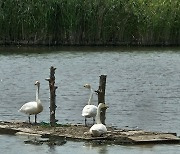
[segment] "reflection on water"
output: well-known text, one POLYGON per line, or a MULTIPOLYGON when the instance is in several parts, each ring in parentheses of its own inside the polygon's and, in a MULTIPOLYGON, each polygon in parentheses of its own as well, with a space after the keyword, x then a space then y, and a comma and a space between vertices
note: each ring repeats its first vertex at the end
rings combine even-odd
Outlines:
MULTIPOLYGON (((39 79, 41 83, 40 92, 40 97, 44 106, 44 111, 38 117, 39 122, 44 121, 49 121, 49 89, 48 82, 44 79, 49 77, 49 69, 52 65, 57 68, 56 72, 57 98, 57 108, 56 117, 60 123, 84 123, 84 119, 81 115, 81 110, 88 101, 89 91, 83 88, 84 83, 90 83, 94 89, 98 89, 99 79, 99 75, 107 73, 106 102, 110 108, 107 111, 107 117, 106 121, 107 125, 112 125, 121 128, 138 128, 148 130, 166 131, 171 132, 176 132, 180 135, 179 125, 180 127, 180 109, 179 105, 180 99, 180 49, 166 48, 114 48, 70 48, 65 47, 61 48, 38 48, 34 49, 28 48, 21 49, 17 48, 1 48, 0 51, 0 108, 1 120, 27 120, 27 116, 16 111, 26 102, 35 100, 35 92, 34 81, 39 79)), ((128 151, 137 153, 145 148, 142 147, 104 146, 91 147, 82 143, 69 142, 62 146, 50 148, 46 145, 42 145, 47 151, 42 150, 41 146, 23 145, 24 150, 28 152, 28 147, 32 147, 41 152, 48 153, 54 149, 54 153, 58 153, 57 151, 62 150, 70 152, 77 151, 81 153, 83 148, 87 153, 88 151, 99 153, 102 151, 105 153, 117 152, 119 150, 128 151)), ((12 140, 11 144, 16 143, 18 148, 18 143, 22 142, 21 138, 14 138, 4 137, 5 141, 3 147, 9 145, 8 140, 12 140), (17 140, 20 142, 15 142, 17 140)), ((156 146, 156 147, 148 148, 144 151, 152 151, 163 148, 156 146)), ((93 97, 93 103, 97 104, 97 97, 93 97)), ((171 149, 171 145, 167 148, 171 149)))
POLYGON ((108 145, 104 144, 96 143, 88 143, 90 142, 84 144, 87 150, 94 150, 95 149, 96 150, 98 154, 108 154, 108 145))
POLYGON ((49 146, 45 144, 39 145, 28 144, 24 144, 24 141, 28 139, 28 137, 26 136, 12 136, 0 135, 1 141, 0 139, 1 151, 2 153, 15 154, 21 152, 21 153, 32 154, 30 153, 37 154, 57 154, 61 153, 66 154, 74 153, 83 154, 113 154, 111 153, 116 154, 123 153, 130 154, 134 153, 137 154, 141 153, 150 154, 170 154, 168 153, 178 154, 180 149, 180 145, 140 145, 136 146, 132 145, 133 146, 113 145, 106 145, 101 144, 95 145, 94 143, 90 143, 76 142, 69 141, 65 144, 62 146, 53 145, 55 146, 49 146))

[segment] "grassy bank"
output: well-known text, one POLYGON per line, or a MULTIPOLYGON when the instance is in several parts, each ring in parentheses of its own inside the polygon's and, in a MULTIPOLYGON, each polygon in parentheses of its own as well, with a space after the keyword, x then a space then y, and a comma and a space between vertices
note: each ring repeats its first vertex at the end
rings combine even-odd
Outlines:
POLYGON ((54 45, 58 44, 69 45, 109 45, 113 44, 118 45, 118 44, 141 45, 180 45, 180 2, 176 0, 104 0, 28 0, 0 0, 0 43, 3 44, 9 43, 36 44, 45 44, 54 45))

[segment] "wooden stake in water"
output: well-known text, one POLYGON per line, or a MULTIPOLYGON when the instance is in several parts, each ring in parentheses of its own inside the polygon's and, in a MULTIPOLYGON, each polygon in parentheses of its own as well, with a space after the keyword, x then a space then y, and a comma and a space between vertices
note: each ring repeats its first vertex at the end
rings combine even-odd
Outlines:
POLYGON ((51 65, 50 72, 50 78, 44 79, 48 81, 49 81, 50 95, 50 124, 51 126, 55 126, 55 125, 57 121, 55 118, 55 111, 57 107, 56 104, 56 93, 55 95, 56 90, 58 87, 54 85, 55 83, 55 76, 54 76, 56 68, 55 68, 52 66, 51 65))
MULTIPOLYGON (((100 77, 99 84, 99 88, 96 92, 98 93, 98 104, 103 103, 105 103, 105 95, 106 81, 106 77, 108 76, 104 75, 101 75, 100 77)), ((106 119, 105 115, 106 111, 107 108, 103 108, 101 111, 101 113, 100 118, 102 123, 105 124, 105 119, 106 119)))

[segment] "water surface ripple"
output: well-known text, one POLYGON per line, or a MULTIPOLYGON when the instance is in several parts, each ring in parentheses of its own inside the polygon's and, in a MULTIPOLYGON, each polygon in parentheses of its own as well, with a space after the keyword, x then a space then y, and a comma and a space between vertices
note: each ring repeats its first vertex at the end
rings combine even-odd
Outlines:
MULTIPOLYGON (((27 121, 27 116, 16 111, 26 102, 35 100, 35 88, 34 84, 35 80, 40 80, 41 84, 40 91, 40 97, 44 106, 44 111, 38 117, 38 121, 49 121, 49 91, 48 82, 44 79, 49 77, 49 69, 52 65, 57 68, 56 72, 57 98, 57 107, 56 117, 60 123, 84 123, 84 119, 81 115, 81 110, 88 100, 89 95, 89 91, 83 88, 84 83, 90 83, 94 89, 98 89, 99 79, 99 75, 103 74, 107 74, 106 102, 109 106, 107 112, 106 121, 107 125, 112 125, 121 128, 138 128, 148 130, 175 132, 180 136, 180 109, 179 105, 180 99, 180 49, 162 48, 141 49, 111 48, 78 48, 42 49, 14 49, 4 48, 0 50, 0 110, 1 120, 22 120, 27 121)), ((98 104, 96 95, 93 99, 93 103, 98 104)))

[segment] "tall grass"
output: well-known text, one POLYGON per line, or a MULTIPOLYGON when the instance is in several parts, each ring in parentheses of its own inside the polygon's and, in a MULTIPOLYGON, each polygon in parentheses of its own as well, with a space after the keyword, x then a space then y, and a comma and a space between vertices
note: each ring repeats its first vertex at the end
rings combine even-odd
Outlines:
POLYGON ((0 40, 1 44, 9 43, 40 44, 47 44, 52 45, 61 44, 76 45, 74 44, 83 45, 100 45, 98 44, 107 45, 111 44, 148 45, 180 45, 180 4, 179 0, 104 0, 0 0, 0 40))

